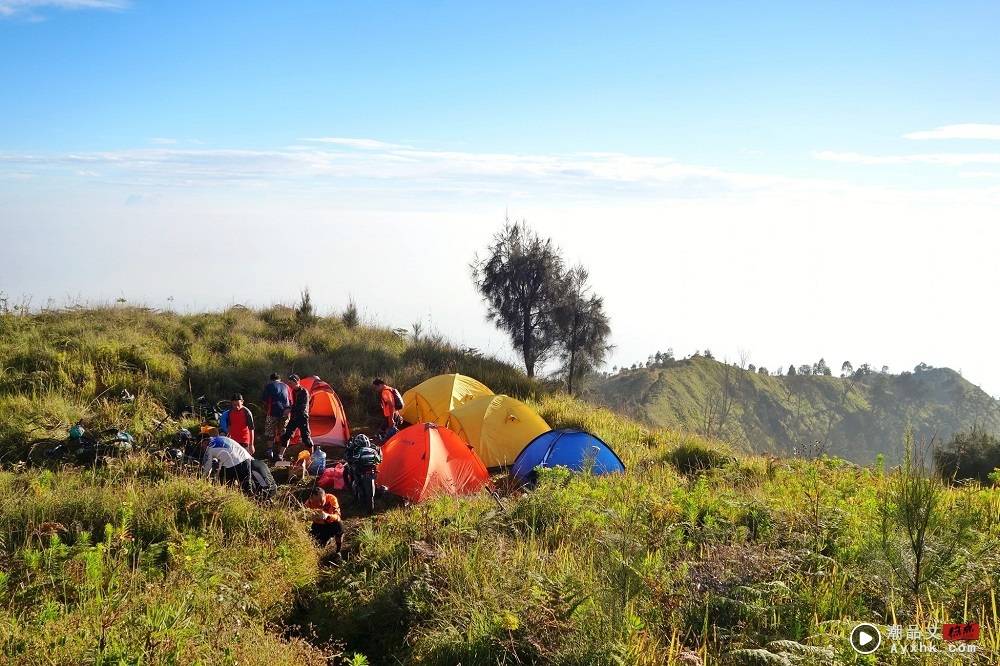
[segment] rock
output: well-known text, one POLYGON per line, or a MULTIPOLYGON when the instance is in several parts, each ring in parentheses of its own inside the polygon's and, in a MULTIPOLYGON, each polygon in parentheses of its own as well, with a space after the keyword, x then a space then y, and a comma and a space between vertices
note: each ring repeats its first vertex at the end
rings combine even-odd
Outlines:
POLYGON ((726 663, 732 666, 794 666, 794 662, 786 656, 782 654, 776 654, 764 649, 741 649, 728 654, 726 658, 726 663))
POLYGON ((703 666, 703 661, 696 653, 689 651, 682 651, 678 656, 678 663, 682 666, 703 666))

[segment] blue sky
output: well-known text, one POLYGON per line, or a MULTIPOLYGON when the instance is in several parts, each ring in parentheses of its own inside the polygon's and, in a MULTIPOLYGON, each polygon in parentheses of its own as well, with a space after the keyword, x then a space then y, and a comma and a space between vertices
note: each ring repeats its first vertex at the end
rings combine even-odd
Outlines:
POLYGON ((992 229, 1000 186, 1000 3, 967 3, 568 3, 154 2, 150 0, 0 0, 0 228, 10 240, 0 251, 0 291, 35 302, 116 298, 197 308, 288 299, 306 282, 331 311, 353 296, 376 318, 399 326, 422 317, 455 338, 498 353, 508 353, 501 338, 485 323, 464 267, 510 210, 554 236, 573 260, 587 262, 615 320, 616 364, 671 346, 683 354, 709 345, 721 357, 745 351, 769 366, 845 358, 907 368, 919 361, 955 367, 1000 394, 1000 367, 987 334, 956 330, 944 322, 987 304, 998 277, 990 251, 1000 235, 992 229), (405 274, 413 290, 388 297, 365 276, 374 263, 405 274), (310 268, 283 282, 260 276, 269 260, 328 266, 331 278, 310 268), (54 268, 39 276, 33 256, 52 256, 54 268), (661 284, 655 298, 637 293, 636 284, 661 284), (117 256, 99 269, 79 256, 117 256), (211 255, 226 238, 241 248, 211 255), (305 245, 288 238, 289 229, 309 236, 305 245))

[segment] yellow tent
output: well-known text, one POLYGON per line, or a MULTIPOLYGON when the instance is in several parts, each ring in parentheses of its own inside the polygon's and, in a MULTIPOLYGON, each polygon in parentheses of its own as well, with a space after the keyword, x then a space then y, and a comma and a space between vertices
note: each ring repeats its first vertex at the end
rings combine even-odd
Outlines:
POLYGON ((487 467, 510 465, 529 442, 539 435, 550 430, 548 424, 533 410, 524 403, 505 395, 495 395, 476 398, 452 410, 446 426, 455 432, 466 442, 471 445, 487 467))
POLYGON ((406 421, 413 424, 425 422, 431 422, 444 426, 451 410, 478 397, 494 395, 490 389, 476 380, 460 374, 448 374, 433 377, 410 389, 403 394, 404 408, 400 414, 406 421))

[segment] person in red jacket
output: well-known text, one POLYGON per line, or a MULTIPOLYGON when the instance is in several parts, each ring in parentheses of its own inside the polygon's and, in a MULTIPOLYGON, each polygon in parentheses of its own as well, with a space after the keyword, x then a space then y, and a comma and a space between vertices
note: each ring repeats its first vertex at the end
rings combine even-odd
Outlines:
POLYGON ((385 422, 382 428, 382 433, 386 433, 395 432, 402 421, 396 409, 395 392, 393 388, 385 383, 380 377, 373 380, 373 386, 378 396, 380 408, 385 419, 385 422))
POLYGON ((231 401, 231 407, 222 416, 220 420, 220 430, 229 437, 244 447, 252 456, 255 452, 254 439, 254 423, 252 413, 245 405, 241 394, 233 394, 231 401))

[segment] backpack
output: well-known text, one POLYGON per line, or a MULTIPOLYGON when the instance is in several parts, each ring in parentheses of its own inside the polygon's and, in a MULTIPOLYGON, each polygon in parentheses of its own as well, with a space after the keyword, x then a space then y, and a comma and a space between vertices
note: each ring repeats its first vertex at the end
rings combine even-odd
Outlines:
POLYGON ((251 460, 251 472, 252 492, 258 499, 269 500, 273 498, 277 491, 277 486, 269 468, 262 460, 251 460))
POLYGON ((393 395, 393 399, 394 409, 397 411, 404 409, 404 401, 402 396, 397 388, 390 387, 393 395))
POLYGON ((326 469, 317 481, 317 485, 328 490, 343 490, 345 487, 344 472, 345 466, 343 462, 339 462, 333 466, 326 469))
POLYGON ((382 453, 380 449, 376 447, 369 447, 365 446, 354 450, 350 452, 350 463, 362 466, 376 466, 382 462, 382 453))

